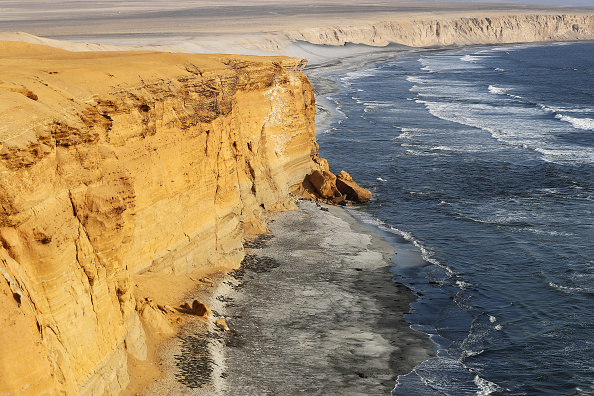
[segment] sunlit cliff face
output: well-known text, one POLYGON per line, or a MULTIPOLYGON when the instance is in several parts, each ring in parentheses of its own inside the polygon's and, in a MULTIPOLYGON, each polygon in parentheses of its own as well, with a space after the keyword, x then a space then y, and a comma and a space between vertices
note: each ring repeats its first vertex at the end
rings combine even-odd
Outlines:
POLYGON ((302 59, 219 56, 155 53, 75 53, 28 44, 0 42, 0 342, 4 347, 0 360, 0 394, 10 394, 22 388, 35 395, 57 390, 72 394, 116 394, 128 384, 127 355, 145 359, 144 333, 137 315, 131 274, 146 271, 186 273, 200 267, 237 267, 244 256, 242 242, 245 231, 265 231, 262 210, 281 210, 290 205, 289 191, 315 167, 314 96, 308 80, 301 72, 305 64, 302 59))

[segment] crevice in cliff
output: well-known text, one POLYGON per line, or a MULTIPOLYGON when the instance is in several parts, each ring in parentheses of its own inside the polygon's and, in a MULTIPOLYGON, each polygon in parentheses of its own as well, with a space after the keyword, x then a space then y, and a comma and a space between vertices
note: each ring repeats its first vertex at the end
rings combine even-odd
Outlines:
POLYGON ((202 71, 195 65, 191 63, 185 66, 186 71, 193 74, 200 75, 202 78, 203 76, 202 71))
POLYGON ((26 288, 20 283, 16 277, 12 276, 9 271, 9 268, 5 268, 4 266, 0 266, 0 272, 3 276, 7 283, 9 288, 13 294, 13 297, 18 304, 18 307, 21 308, 23 300, 27 301, 29 307, 35 319, 41 342, 44 338, 43 333, 43 327, 38 316, 37 308, 29 293, 26 293, 26 288))
MULTIPOLYGON (((70 190, 68 190, 69 198, 73 213, 74 219, 75 217, 79 225, 78 230, 78 241, 86 240, 90 245, 92 250, 92 254, 99 260, 99 258, 96 252, 97 252, 93 244, 85 226, 78 213, 76 207, 72 193, 70 190), (81 229, 84 235, 80 234, 81 229)), ((76 260, 80 268, 83 268, 83 272, 89 277, 86 270, 85 271, 86 266, 81 264, 79 257, 79 247, 77 241, 75 241, 76 251, 76 260)), ((91 286, 93 285, 94 280, 88 279, 91 286)), ((93 261, 88 265, 94 265, 94 261, 93 261)))
POLYGON ((71 205, 73 213, 73 216, 77 219, 80 224, 84 229, 84 226, 79 218, 77 213, 76 206, 73 199, 71 190, 68 190, 69 198, 71 205))
POLYGON ((105 140, 108 144, 110 141, 110 133, 112 129, 113 125, 113 120, 111 116, 107 114, 103 113, 100 113, 102 117, 104 117, 107 121, 108 119, 108 126, 106 127, 105 134, 105 140))
POLYGON ((95 260, 91 260, 87 265, 83 264, 80 255, 80 249, 79 244, 86 240, 91 247, 92 255, 99 260, 94 247, 86 229, 77 212, 75 203, 70 190, 69 191, 69 197, 74 216, 77 220, 79 225, 77 240, 74 241, 75 245, 75 259, 78 266, 86 277, 89 283, 90 288, 89 293, 89 297, 94 314, 95 322, 98 328, 100 325, 98 315, 98 311, 96 306, 94 288, 95 283, 99 275, 96 270, 95 260), (83 234, 81 236, 81 230, 83 234), (87 268, 92 267, 94 268, 87 268))

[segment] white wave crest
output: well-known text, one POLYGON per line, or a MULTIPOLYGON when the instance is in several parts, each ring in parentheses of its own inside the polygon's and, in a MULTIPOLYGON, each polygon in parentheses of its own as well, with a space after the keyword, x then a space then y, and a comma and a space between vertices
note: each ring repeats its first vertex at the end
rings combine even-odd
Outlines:
POLYGON ((462 353, 462 358, 465 358, 477 356, 485 352, 485 350, 481 350, 475 351, 464 350, 462 353))
POLYGON ((448 146, 437 146, 435 147, 434 147, 430 150, 441 151, 457 151, 453 148, 448 146))
POLYGON ((459 59, 465 62, 474 63, 478 63, 478 62, 481 58, 481 57, 470 55, 464 55, 459 59))
POLYGON ((346 76, 340 78, 341 82, 342 82, 346 85, 351 85, 352 81, 367 77, 371 77, 376 75, 378 73, 379 69, 375 68, 369 68, 371 69, 352 71, 346 74, 346 76))
MULTIPOLYGON (((527 109, 521 110, 484 104, 473 104, 466 106, 461 106, 455 101, 433 100, 423 93, 421 99, 417 99, 417 103, 423 104, 433 116, 460 124, 482 129, 489 132, 494 138, 509 145, 522 147, 543 154, 542 159, 547 162, 562 163, 594 163, 594 152, 588 147, 583 147, 567 144, 557 139, 551 130, 556 130, 554 125, 544 124, 549 128, 537 128, 538 124, 525 125, 521 118, 510 117, 514 114, 518 114, 523 117, 535 117, 534 110, 527 109)), ((594 131, 594 120, 582 118, 580 126, 585 127, 591 127, 594 131)), ((500 87, 492 86, 491 90, 495 91, 512 98, 519 98, 514 95, 503 92, 500 87)), ((431 153, 410 151, 408 155, 425 156, 431 153)), ((541 106, 538 111, 545 111, 554 113, 554 109, 546 106, 541 106)))
POLYGON ((573 148, 561 148, 555 149, 535 148, 534 150, 544 155, 543 159, 548 162, 559 162, 563 163, 567 162, 582 163, 594 163, 594 154, 591 150, 587 149, 577 150, 573 148))
POLYGON ((350 212, 364 223, 372 225, 382 230, 396 235, 400 235, 402 238, 411 243, 420 250, 422 259, 427 262, 435 265, 445 270, 446 274, 450 277, 456 275, 456 272, 433 257, 433 252, 427 248, 409 232, 401 230, 386 223, 366 213, 354 210, 350 212))
POLYGON ((423 84, 427 81, 421 77, 417 76, 407 76, 406 79, 409 82, 416 84, 423 84))
POLYGON ((471 286, 473 286, 469 283, 464 281, 458 280, 456 282, 457 287, 461 290, 463 291, 471 286))
POLYGON ((477 396, 486 396, 490 395, 494 393, 503 391, 503 388, 496 384, 483 378, 482 379, 479 375, 475 375, 474 382, 480 390, 477 394, 477 396))
POLYGON ((563 286, 555 283, 551 281, 550 283, 549 281, 549 286, 568 294, 572 294, 578 292, 592 293, 592 290, 587 288, 563 286))
POLYGON ((536 228, 526 227, 519 230, 530 232, 536 234, 546 235, 557 236, 572 236, 576 234, 572 233, 561 231, 541 230, 536 228))
POLYGON ((489 85, 488 88, 489 92, 495 94, 505 94, 507 93, 506 89, 498 87, 491 85, 489 85))
POLYGON ((555 117, 563 121, 568 122, 576 129, 589 130, 594 130, 594 119, 590 118, 581 118, 573 117, 561 114, 557 114, 555 117))
POLYGON ((410 133, 412 132, 407 131, 405 132, 403 131, 402 133, 395 137, 391 139, 392 141, 400 139, 410 139, 414 136, 410 133))

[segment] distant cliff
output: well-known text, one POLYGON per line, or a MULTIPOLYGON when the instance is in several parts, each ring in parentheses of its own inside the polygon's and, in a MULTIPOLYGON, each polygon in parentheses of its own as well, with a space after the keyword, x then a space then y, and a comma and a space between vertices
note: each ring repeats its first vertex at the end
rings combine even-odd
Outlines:
MULTIPOLYGON (((277 30, 276 26, 256 25, 255 30, 242 33, 230 34, 204 33, 197 37, 155 46, 144 44, 121 46, 105 44, 68 42, 33 36, 22 32, 0 32, 0 40, 14 40, 47 45, 75 51, 158 50, 169 52, 203 52, 238 51, 255 54, 291 52, 290 45, 299 41, 321 45, 341 46, 347 43, 352 43, 373 46, 385 46, 389 44, 396 44, 414 47, 431 47, 564 41, 594 40, 594 13, 559 14, 557 9, 537 13, 522 13, 518 10, 510 11, 465 11, 464 16, 448 14, 437 6, 434 13, 430 9, 422 13, 391 12, 381 16, 351 16, 342 20, 319 18, 313 28, 311 20, 298 18, 289 25, 298 26, 300 20, 305 27, 277 30)), ((307 52, 296 52, 302 56, 309 56, 307 52)))
POLYGON ((244 256, 242 242, 245 231, 263 231, 262 210, 280 210, 290 205, 289 192, 318 164, 314 125, 314 96, 307 78, 300 72, 306 63, 301 59, 135 52, 74 53, 31 44, 0 42, 0 346, 0 395, 53 393, 95 395, 117 394, 128 385, 127 355, 146 358, 145 336, 137 312, 130 275, 147 270, 186 273, 197 267, 238 266, 244 256))
POLYGON ((276 32, 258 40, 246 41, 242 44, 255 49, 266 50, 279 50, 296 41, 303 41, 315 44, 332 45, 342 45, 346 43, 354 43, 375 46, 383 46, 393 43, 414 47, 420 47, 485 44, 500 44, 532 42, 594 40, 594 15, 527 14, 497 15, 491 16, 461 17, 398 17, 366 23, 343 24, 276 32))

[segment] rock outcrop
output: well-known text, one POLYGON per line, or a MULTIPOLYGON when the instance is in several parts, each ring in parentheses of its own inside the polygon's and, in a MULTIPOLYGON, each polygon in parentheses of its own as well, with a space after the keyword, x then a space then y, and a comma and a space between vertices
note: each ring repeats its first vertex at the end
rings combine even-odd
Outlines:
POLYGON ((198 267, 237 267, 244 256, 242 240, 245 231, 261 232, 267 229, 261 215, 264 210, 280 210, 290 207, 289 192, 313 169, 319 169, 314 128, 314 96, 307 78, 300 72, 306 63, 302 59, 136 52, 73 53, 36 45, 0 42, 0 346, 0 394, 67 394, 93 395, 116 394, 128 384, 127 356, 146 357, 145 336, 138 313, 156 322, 160 332, 170 331, 163 311, 149 300, 136 300, 130 275, 146 271, 186 273, 198 267))
POLYGON ((357 202, 363 203, 368 201, 371 197, 371 192, 359 186, 346 171, 341 171, 337 176, 336 181, 336 185, 341 194, 346 195, 346 199, 357 202))
POLYGON ((325 200, 330 203, 338 204, 342 204, 348 201, 359 203, 363 203, 368 202, 372 195, 370 191, 359 186, 346 171, 342 171, 337 175, 335 175, 327 169, 314 169, 309 176, 306 185, 310 185, 310 193, 317 197, 325 200))
POLYGON ((326 170, 314 170, 310 175, 309 179, 314 188, 321 198, 329 199, 341 195, 336 186, 336 176, 330 172, 326 170))

